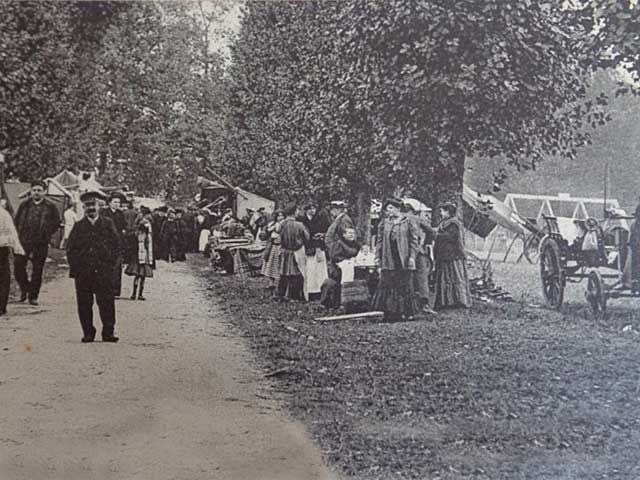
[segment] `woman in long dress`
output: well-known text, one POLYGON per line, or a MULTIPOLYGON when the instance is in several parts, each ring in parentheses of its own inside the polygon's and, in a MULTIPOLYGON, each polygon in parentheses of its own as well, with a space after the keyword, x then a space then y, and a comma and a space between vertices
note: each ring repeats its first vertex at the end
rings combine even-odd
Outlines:
POLYGON ((385 204, 384 210, 386 217, 379 225, 376 240, 376 261, 380 269, 380 281, 372 302, 373 309, 383 311, 386 319, 391 321, 404 320, 412 320, 417 313, 418 309, 414 288, 413 276, 416 269, 416 258, 419 247, 419 236, 416 224, 404 215, 401 211, 402 202, 396 199, 388 199, 385 204))
POLYGON ((127 266, 125 270, 125 274, 134 277, 133 290, 130 300, 146 300, 143 294, 145 285, 146 278, 152 278, 155 266, 155 262, 153 253, 152 230, 152 223, 148 217, 144 217, 138 222, 136 233, 136 248, 132 250, 127 266))
POLYGON ((635 209, 634 220, 630 228, 630 234, 628 243, 629 247, 625 265, 623 271, 623 286, 635 292, 640 292, 640 205, 635 209))
POLYGON ((298 211, 297 204, 291 204, 283 211, 286 216, 281 225, 280 235, 281 237, 281 251, 279 256, 280 274, 280 278, 278 284, 278 299, 283 300, 287 299, 292 300, 304 300, 304 278, 303 274, 305 267, 299 263, 304 257, 304 245, 309 241, 309 234, 305 226, 300 222, 296 220, 298 211))
POLYGON ((437 228, 434 247, 435 267, 435 309, 454 308, 462 307, 467 308, 471 306, 471 295, 469 286, 463 238, 463 228, 460 222, 456 217, 457 207, 454 203, 446 202, 439 207, 441 221, 437 228))
POLYGON ((280 278, 279 261, 281 248, 280 229, 281 224, 284 219, 284 213, 280 210, 274 211, 274 219, 267 225, 266 230, 268 235, 263 264, 261 270, 262 275, 270 279, 270 288, 275 288, 280 278))

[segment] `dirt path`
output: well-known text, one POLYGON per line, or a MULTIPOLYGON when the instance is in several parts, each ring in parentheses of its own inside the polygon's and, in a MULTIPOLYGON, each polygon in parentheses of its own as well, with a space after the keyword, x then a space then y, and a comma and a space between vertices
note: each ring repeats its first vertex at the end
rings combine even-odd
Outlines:
POLYGON ((285 417, 277 400, 271 400, 269 387, 261 378, 244 343, 231 333, 220 315, 207 303, 204 287, 189 273, 187 265, 163 265, 149 284, 146 303, 119 299, 116 333, 122 338, 119 344, 80 344, 81 330, 77 319, 71 279, 61 278, 45 286, 40 308, 10 304, 10 317, 0 318, 0 478, 15 480, 134 479, 159 480, 242 479, 278 480, 333 479, 303 427, 285 417))

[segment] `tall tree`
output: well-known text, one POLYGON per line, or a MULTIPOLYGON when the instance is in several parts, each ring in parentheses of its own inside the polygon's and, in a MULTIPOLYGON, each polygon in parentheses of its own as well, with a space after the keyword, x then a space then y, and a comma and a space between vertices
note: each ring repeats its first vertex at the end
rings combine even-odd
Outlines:
POLYGON ((225 162, 242 173, 237 179, 269 192, 299 197, 307 193, 343 191, 379 195, 399 190, 412 191, 430 203, 460 194, 467 157, 488 158, 501 155, 520 168, 530 167, 550 155, 571 159, 588 139, 584 123, 604 123, 605 96, 599 95, 594 102, 586 98, 586 90, 595 66, 585 45, 593 29, 584 20, 585 12, 542 1, 496 0, 473 2, 458 0, 387 1, 349 0, 338 2, 248 2, 239 36, 233 48, 233 64, 229 71, 230 98, 225 162))

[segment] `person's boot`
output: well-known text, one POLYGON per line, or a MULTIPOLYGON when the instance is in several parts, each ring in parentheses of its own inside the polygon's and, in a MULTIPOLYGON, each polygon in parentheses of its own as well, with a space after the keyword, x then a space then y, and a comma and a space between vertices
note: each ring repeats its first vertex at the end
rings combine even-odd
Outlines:
POLYGON ((134 281, 133 292, 130 298, 132 300, 136 300, 137 293, 138 287, 137 283, 138 282, 134 281))
POLYGON ((19 300, 19 302, 22 303, 26 301, 28 297, 28 293, 23 291, 22 290, 19 300))
POLYGON ((138 300, 142 300, 142 301, 146 300, 144 296, 143 295, 144 286, 145 285, 141 284, 139 289, 138 300))

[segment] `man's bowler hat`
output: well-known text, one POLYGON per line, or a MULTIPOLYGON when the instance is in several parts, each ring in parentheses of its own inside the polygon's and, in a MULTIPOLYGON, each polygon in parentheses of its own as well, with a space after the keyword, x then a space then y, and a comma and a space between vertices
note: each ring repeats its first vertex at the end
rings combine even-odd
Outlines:
POLYGON ((82 193, 80 196, 80 201, 83 203, 93 203, 97 200, 100 199, 105 200, 105 195, 101 192, 93 190, 89 191, 87 191, 82 193))

